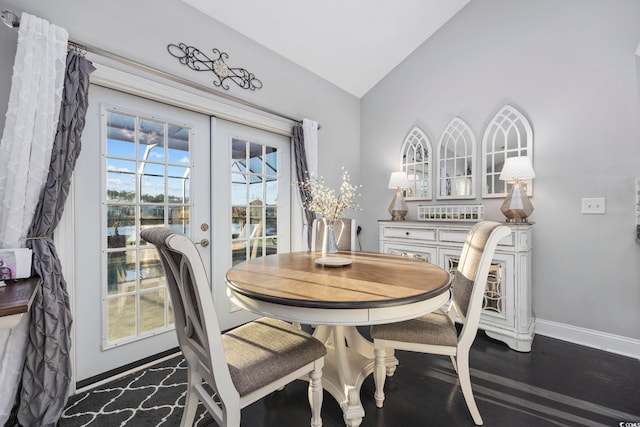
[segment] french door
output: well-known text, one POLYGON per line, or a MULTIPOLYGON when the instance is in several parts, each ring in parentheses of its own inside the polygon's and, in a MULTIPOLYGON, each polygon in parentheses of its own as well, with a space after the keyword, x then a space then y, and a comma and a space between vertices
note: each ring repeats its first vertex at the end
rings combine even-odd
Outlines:
POLYGON ((210 241, 210 245, 197 245, 210 279, 219 321, 224 330, 250 320, 256 316, 233 306, 226 293, 225 273, 232 265, 247 259, 290 250, 291 197, 294 189, 291 183, 291 143, 289 137, 214 118, 92 84, 81 153, 74 172, 74 314, 76 362, 75 375, 77 383, 177 346, 171 304, 162 269, 155 248, 139 239, 140 230, 147 227, 166 226, 185 233, 197 242, 210 241))
POLYGON ((276 253, 290 251, 291 199, 293 188, 291 184, 291 138, 220 119, 212 118, 213 145, 212 157, 214 200, 212 214, 214 229, 212 237, 217 251, 213 257, 213 289, 214 301, 221 328, 227 329, 254 319, 256 316, 233 305, 227 296, 225 278, 226 271, 233 265, 245 260, 276 253))
MULTIPOLYGON (((211 136, 210 117, 105 88, 92 84, 81 153, 74 173, 75 283, 76 383, 177 346, 171 304, 160 261, 154 247, 139 239, 140 230, 148 227, 168 226, 188 235, 195 240, 211 239, 210 154, 211 136)), ((200 245, 201 255, 210 276, 211 246, 200 245)))

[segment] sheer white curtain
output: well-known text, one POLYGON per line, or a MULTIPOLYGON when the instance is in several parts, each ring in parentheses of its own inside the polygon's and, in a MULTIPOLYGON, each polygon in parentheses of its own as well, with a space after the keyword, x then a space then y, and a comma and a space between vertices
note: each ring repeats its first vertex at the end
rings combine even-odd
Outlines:
POLYGON ((304 136, 304 142, 307 159, 307 163, 309 175, 313 176, 317 176, 318 172, 318 122, 305 118, 302 123, 304 136))
MULTIPOLYGON (((45 20, 23 13, 21 19, 9 102, 3 134, 0 143, 0 248, 25 247, 27 233, 32 221, 41 190, 47 178, 60 107, 64 76, 68 35, 65 29, 52 25, 45 20)), ((12 330, 0 329, 0 388, 2 395, 0 402, 0 425, 4 425, 11 411, 21 374, 27 337, 29 316, 24 316, 20 323, 12 330)))

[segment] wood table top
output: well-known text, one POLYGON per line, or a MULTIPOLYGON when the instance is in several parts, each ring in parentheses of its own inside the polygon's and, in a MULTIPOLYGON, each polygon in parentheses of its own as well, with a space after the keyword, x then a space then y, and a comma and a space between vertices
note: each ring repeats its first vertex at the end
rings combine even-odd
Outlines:
POLYGON ((336 267, 326 267, 318 264, 314 261, 322 256, 320 252, 294 252, 265 256, 241 263, 231 268, 226 275, 227 285, 233 291, 251 298, 279 304, 301 307, 324 308, 371 308, 396 306, 424 300, 446 292, 450 285, 450 274, 441 268, 432 264, 404 257, 366 252, 340 252, 334 256, 352 259, 351 265, 336 267))

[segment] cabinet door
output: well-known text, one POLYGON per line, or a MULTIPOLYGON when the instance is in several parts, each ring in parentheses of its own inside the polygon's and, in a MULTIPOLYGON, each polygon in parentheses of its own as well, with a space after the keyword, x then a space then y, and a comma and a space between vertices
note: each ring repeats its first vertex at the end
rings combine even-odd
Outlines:
POLYGON ((407 245, 402 243, 384 242, 383 245, 383 252, 387 254, 405 256, 424 261, 426 262, 437 263, 437 248, 426 247, 417 245, 407 245))
MULTIPOLYGON (((513 255, 495 253, 493 259, 486 285, 483 306, 483 311, 481 319, 481 324, 499 324, 504 326, 515 327, 514 310, 515 293, 514 288, 514 266, 513 255)), ((440 250, 439 265, 448 270, 455 276, 460 258, 461 250, 444 248, 440 250)))

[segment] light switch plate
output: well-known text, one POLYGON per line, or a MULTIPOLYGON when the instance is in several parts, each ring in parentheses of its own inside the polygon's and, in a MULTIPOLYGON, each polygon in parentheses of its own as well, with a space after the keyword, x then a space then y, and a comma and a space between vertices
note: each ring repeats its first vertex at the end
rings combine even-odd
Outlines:
POLYGON ((596 198, 582 198, 582 214, 605 214, 606 210, 606 202, 604 197, 600 197, 596 198))

